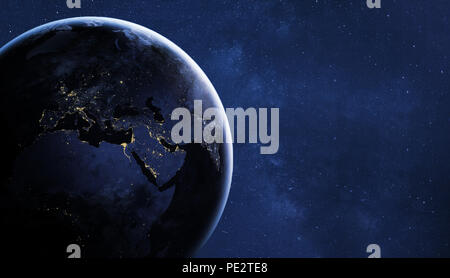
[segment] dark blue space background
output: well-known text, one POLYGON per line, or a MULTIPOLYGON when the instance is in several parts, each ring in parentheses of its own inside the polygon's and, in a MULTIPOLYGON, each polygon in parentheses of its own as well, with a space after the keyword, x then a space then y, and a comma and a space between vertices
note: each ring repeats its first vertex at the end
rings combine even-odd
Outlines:
POLYGON ((235 144, 233 180, 227 206, 213 235, 196 256, 203 257, 367 257, 366 246, 372 243, 380 244, 382 257, 450 257, 450 227, 450 4, 449 0, 382 0, 382 9, 368 9, 365 0, 270 0, 264 1, 216 0, 82 0, 82 9, 68 9, 65 0, 1 0, 0 5, 0 45, 4 44, 25 31, 49 21, 76 16, 108 16, 135 22, 156 31, 176 43, 200 65, 215 87, 225 107, 280 107, 280 151, 273 155, 260 155, 258 144, 235 144))

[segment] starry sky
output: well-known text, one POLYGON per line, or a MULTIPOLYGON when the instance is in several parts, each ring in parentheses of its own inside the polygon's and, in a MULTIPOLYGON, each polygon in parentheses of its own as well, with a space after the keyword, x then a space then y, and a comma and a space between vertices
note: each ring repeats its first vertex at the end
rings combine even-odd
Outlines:
POLYGON ((68 9, 64 0, 3 0, 0 5, 0 45, 4 44, 27 30, 50 21, 74 16, 109 16, 135 22, 156 31, 176 43, 200 65, 215 87, 225 107, 280 107, 280 149, 276 155, 260 155, 258 144, 235 144, 233 181, 228 202, 220 222, 211 238, 198 253, 198 257, 367 257, 366 248, 371 242, 380 245, 382 257, 450 257, 450 251, 450 82, 449 52, 450 48, 450 2, 445 0, 382 0, 382 9, 368 9, 364 0, 269 0, 265 1, 237 0, 163 0, 82 0, 82 9, 68 9))

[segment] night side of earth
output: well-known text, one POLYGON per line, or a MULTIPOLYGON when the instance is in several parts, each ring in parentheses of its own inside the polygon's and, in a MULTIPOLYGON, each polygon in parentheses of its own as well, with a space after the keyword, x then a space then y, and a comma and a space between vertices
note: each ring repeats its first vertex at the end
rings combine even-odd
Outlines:
POLYGON ((177 107, 184 107, 192 111, 194 99, 202 101, 205 108, 216 107, 223 110, 219 97, 203 72, 182 50, 163 37, 143 27, 123 21, 105 18, 86 17, 62 20, 41 26, 22 35, 0 49, 0 84, 2 107, 0 117, 4 136, 0 137, 3 148, 0 194, 1 243, 4 255, 20 257, 24 250, 32 250, 41 257, 64 257, 66 246, 77 243, 86 257, 189 257, 207 240, 221 215, 228 195, 232 169, 232 145, 227 143, 176 144, 171 141, 170 131, 174 123, 170 119, 171 111, 177 107))

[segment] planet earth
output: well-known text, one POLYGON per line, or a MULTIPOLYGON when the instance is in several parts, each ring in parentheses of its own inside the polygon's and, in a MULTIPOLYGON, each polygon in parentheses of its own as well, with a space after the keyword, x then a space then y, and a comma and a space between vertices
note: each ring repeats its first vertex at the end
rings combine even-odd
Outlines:
MULTIPOLYGON (((153 257, 190 257, 204 244, 215 228, 224 208, 230 187, 232 170, 232 145, 228 143, 173 143, 170 134, 176 121, 171 120, 171 112, 178 107, 188 108, 194 116, 193 107, 194 100, 201 100, 204 109, 217 108, 225 114, 220 100, 213 86, 198 65, 177 46, 162 36, 141 26, 117 19, 94 17, 82 17, 61 20, 42 25, 23 34, 0 49, 1 133, 0 140, 3 151, 1 158, 0 213, 0 244, 3 256, 13 257, 66 258, 68 245, 75 244, 81 248, 81 257, 122 257, 126 258, 153 257)), ((230 136, 229 127, 226 123, 225 136, 230 136)))

